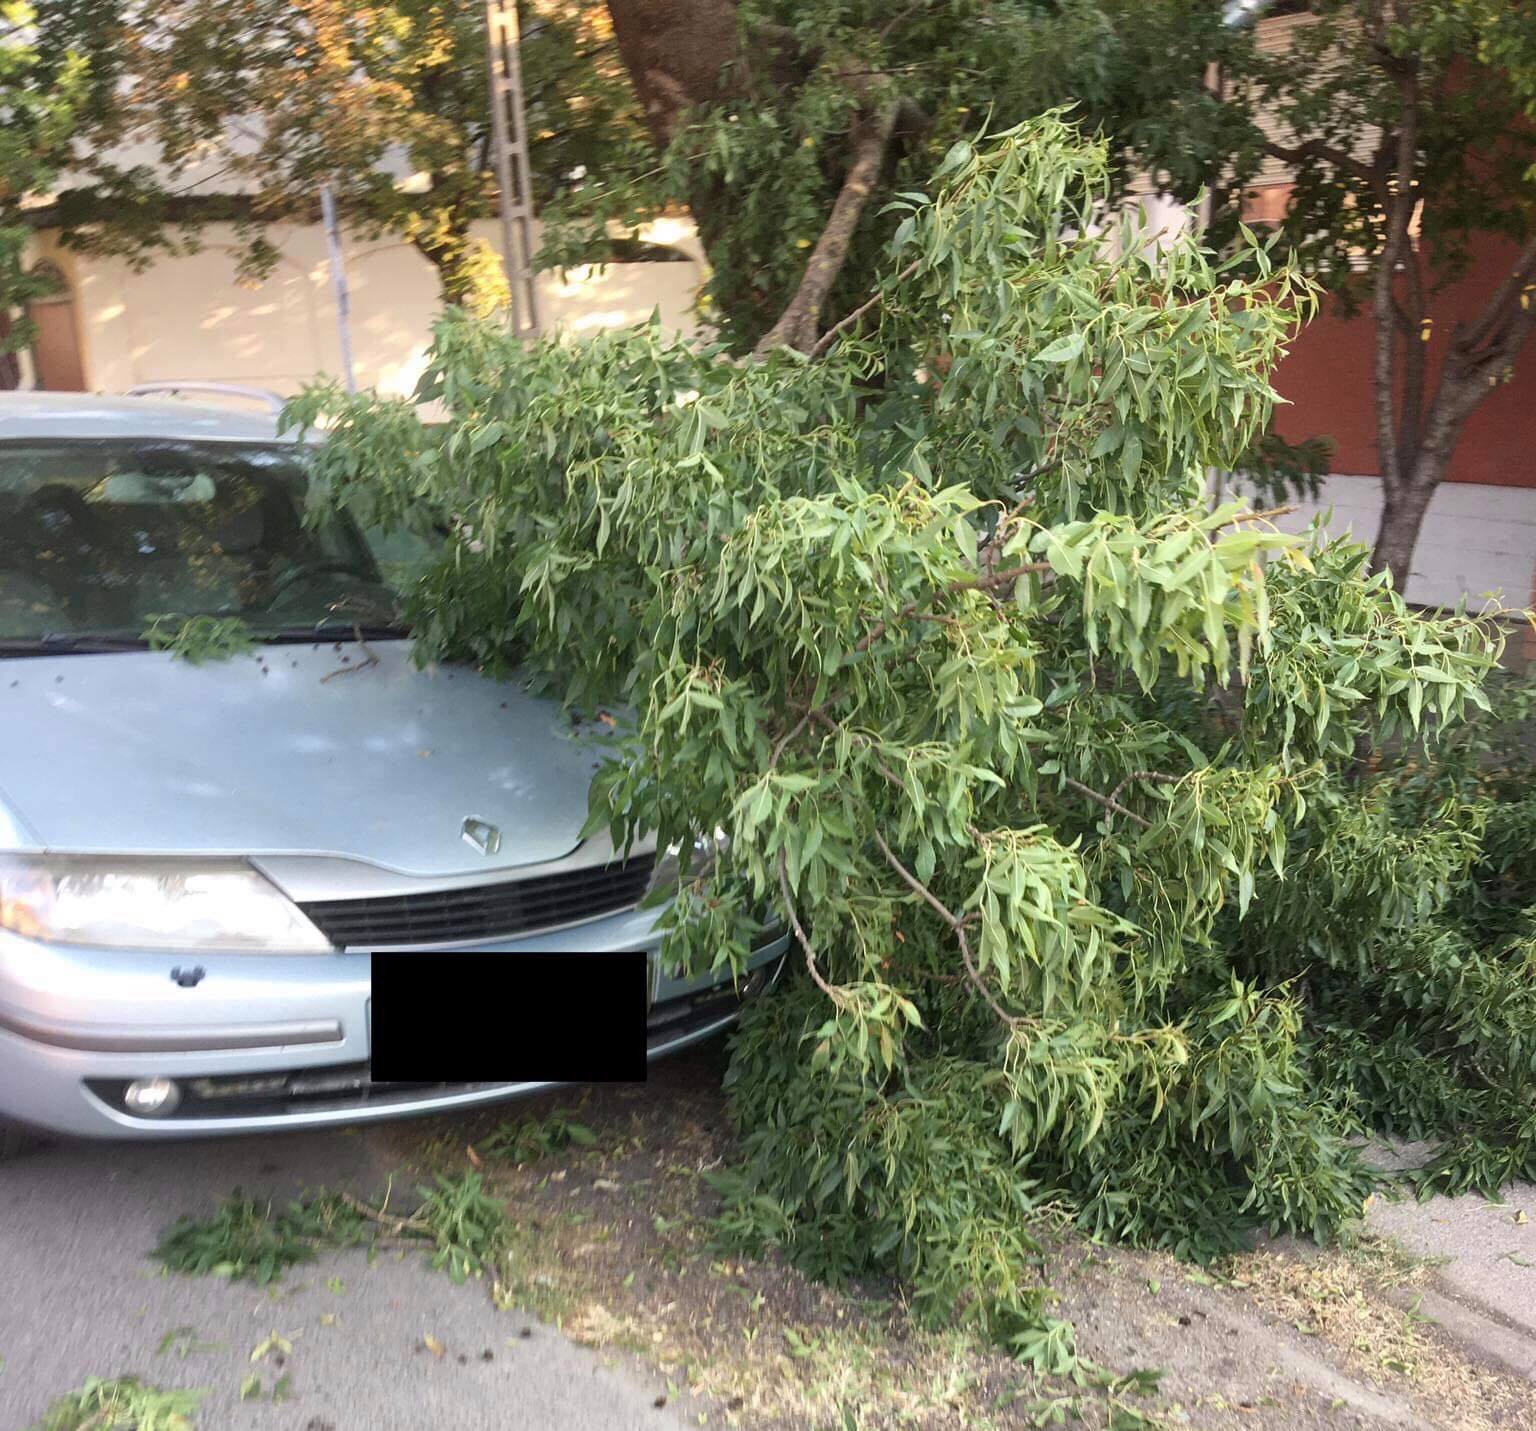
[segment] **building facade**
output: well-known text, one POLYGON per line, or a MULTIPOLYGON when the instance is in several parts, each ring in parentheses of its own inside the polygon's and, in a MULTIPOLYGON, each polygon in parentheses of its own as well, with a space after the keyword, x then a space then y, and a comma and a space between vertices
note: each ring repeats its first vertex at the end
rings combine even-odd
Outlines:
MULTIPOLYGON (((275 271, 258 285, 236 284, 233 234, 212 224, 198 253, 164 258, 139 272, 122 260, 78 254, 62 248, 46 229, 39 234, 39 255, 54 265, 62 281, 57 297, 30 308, 40 334, 32 355, 33 384, 46 389, 116 392, 151 381, 218 381, 291 394, 316 377, 339 377, 342 363, 337 307, 323 229, 318 225, 275 225, 265 235, 282 254, 275 271)), ((536 282, 544 329, 576 336, 645 319, 658 311, 663 324, 685 333, 695 332, 694 300, 703 276, 702 257, 689 220, 660 218, 639 235, 662 259, 540 273, 536 282)), ((398 396, 411 392, 424 366, 431 326, 442 306, 434 269, 410 245, 395 241, 342 240, 356 384, 398 396)), ((496 246, 500 229, 490 220, 477 227, 477 236, 496 246)))

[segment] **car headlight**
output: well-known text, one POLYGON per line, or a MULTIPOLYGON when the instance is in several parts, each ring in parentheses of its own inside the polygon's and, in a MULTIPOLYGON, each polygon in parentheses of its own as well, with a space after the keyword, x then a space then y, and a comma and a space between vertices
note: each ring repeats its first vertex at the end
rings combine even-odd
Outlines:
MULTIPOLYGON (((692 849, 689 861, 688 874, 691 881, 708 877, 719 854, 729 846, 729 838, 725 831, 717 828, 713 836, 698 836, 691 843, 692 849)), ((658 855, 646 892, 648 896, 661 889, 676 890, 682 874, 682 844, 674 844, 658 855)))
POLYGON ((288 898, 250 866, 240 861, 167 860, 120 857, 0 855, 0 927, 31 939, 75 945, 173 951, 328 952, 334 947, 288 898))

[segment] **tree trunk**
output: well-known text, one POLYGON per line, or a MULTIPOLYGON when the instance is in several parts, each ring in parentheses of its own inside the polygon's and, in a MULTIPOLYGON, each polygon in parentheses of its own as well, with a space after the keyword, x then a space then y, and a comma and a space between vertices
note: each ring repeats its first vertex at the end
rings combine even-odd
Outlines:
POLYGON ((1370 564, 1371 572, 1387 571, 1394 586, 1400 593, 1406 590, 1411 569, 1411 560, 1419 538, 1423 521, 1446 464, 1444 460, 1425 456, 1416 464, 1411 481, 1392 491, 1385 491, 1381 520, 1370 564))
POLYGON ((742 82, 740 32, 735 0, 608 0, 607 6, 618 47, 657 148, 664 149, 675 136, 683 113, 690 108, 726 97, 728 84, 742 82))
MULTIPOLYGON (((757 24, 746 34, 741 27, 736 0, 606 0, 620 56, 634 88, 657 152, 664 152, 682 130, 688 110, 752 95, 781 96, 799 88, 814 67, 816 56, 803 52, 792 30, 769 24, 757 24)), ((722 183, 704 178, 696 165, 684 196, 692 214, 706 259, 722 251, 733 224, 737 199, 722 183)), ((765 328, 778 314, 778 304, 761 316, 765 328)))

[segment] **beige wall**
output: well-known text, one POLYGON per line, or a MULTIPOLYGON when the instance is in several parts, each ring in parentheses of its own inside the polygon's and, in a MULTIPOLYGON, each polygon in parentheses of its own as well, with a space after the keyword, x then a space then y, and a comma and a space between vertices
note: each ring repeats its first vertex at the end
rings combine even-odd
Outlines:
MULTIPOLYGON (((197 255, 165 259, 138 274, 122 261, 59 253, 72 288, 86 386, 111 393, 143 382, 181 379, 240 383, 291 393, 318 374, 339 375, 340 355, 335 306, 323 232, 318 226, 279 226, 267 232, 283 255, 271 278, 248 289, 235 284, 231 231, 214 225, 197 255)), ((410 391, 420 373, 439 301, 433 269, 412 249, 400 243, 347 241, 345 249, 357 383, 400 395, 410 391)), ((690 222, 660 219, 641 236, 691 254, 690 261, 610 265, 605 269, 540 274, 538 281, 543 326, 574 334, 642 320, 658 308, 664 324, 691 333, 697 328, 691 306, 703 272, 690 222)), ((493 222, 476 230, 493 245, 499 232, 493 222)))

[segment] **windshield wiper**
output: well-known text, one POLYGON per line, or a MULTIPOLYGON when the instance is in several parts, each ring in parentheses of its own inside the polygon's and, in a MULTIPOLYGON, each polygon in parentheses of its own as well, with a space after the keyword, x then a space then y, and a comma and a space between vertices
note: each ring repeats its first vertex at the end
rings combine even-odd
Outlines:
POLYGON ((44 656, 62 654, 89 654, 146 650, 149 644, 142 636, 83 633, 45 633, 35 637, 0 637, 0 657, 44 656))
POLYGON ((399 623, 371 621, 354 621, 339 617, 327 617, 312 625, 298 625, 255 632, 257 640, 269 643, 326 643, 355 640, 359 636, 364 640, 404 639, 411 635, 409 628, 399 623))

